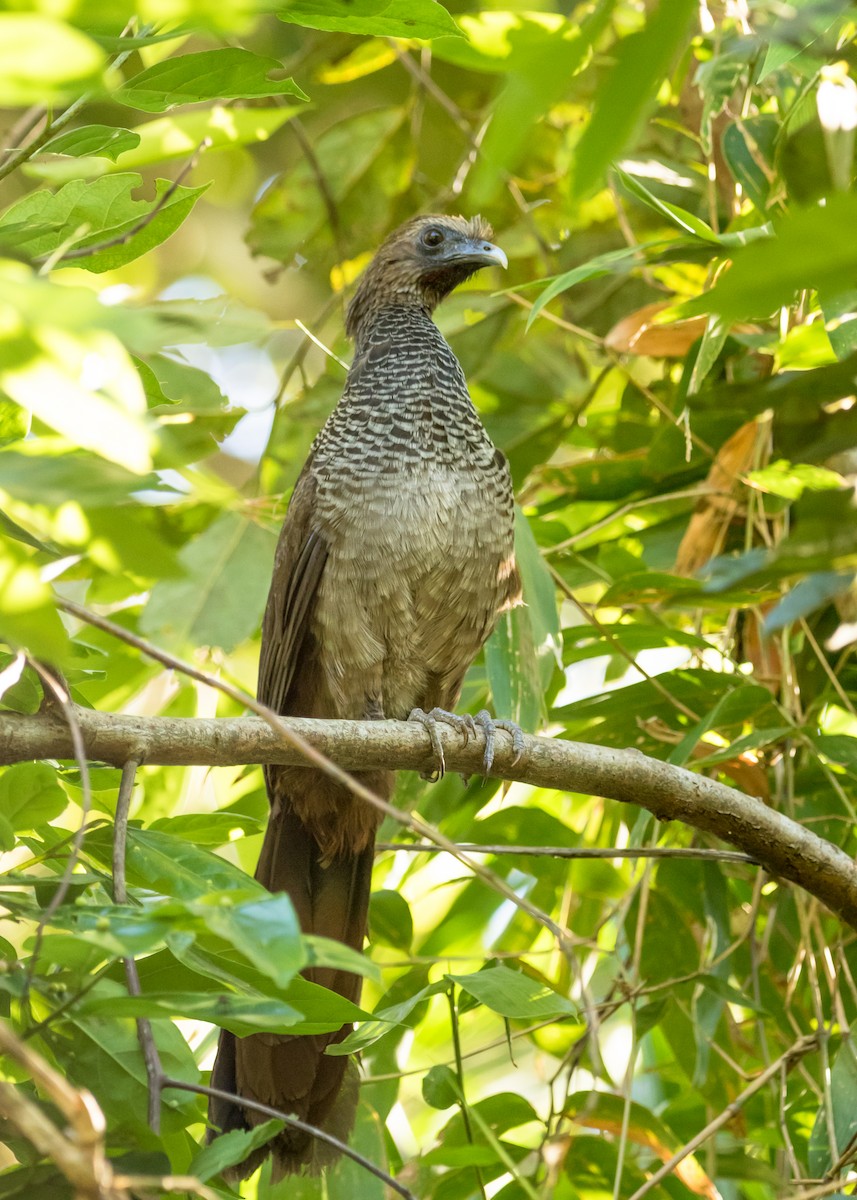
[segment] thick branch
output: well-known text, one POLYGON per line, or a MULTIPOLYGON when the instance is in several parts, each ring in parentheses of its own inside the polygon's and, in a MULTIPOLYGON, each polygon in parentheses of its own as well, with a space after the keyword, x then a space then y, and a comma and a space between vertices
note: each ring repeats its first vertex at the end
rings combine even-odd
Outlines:
MULTIPOLYGON (((714 835, 744 851, 773 874, 797 884, 824 903, 846 922, 857 929, 857 865, 842 850, 757 800, 706 777, 645 756, 634 750, 618 750, 555 739, 527 737, 524 758, 513 768, 510 737, 500 733, 492 775, 537 786, 600 796, 645 807, 661 820, 677 820, 714 835)), ((75 710, 90 759, 121 766, 132 757, 149 764, 182 765, 301 764, 300 752, 282 742, 268 724, 254 717, 232 719, 146 718, 75 710)), ((433 766, 427 735, 423 727, 405 722, 364 722, 289 718, 284 723, 347 771, 379 767, 426 770, 433 766)), ((74 756, 68 725, 56 715, 0 713, 0 763, 74 756)), ((475 774, 480 771, 484 743, 481 734, 464 746, 459 732, 443 726, 441 732, 448 769, 475 774)))

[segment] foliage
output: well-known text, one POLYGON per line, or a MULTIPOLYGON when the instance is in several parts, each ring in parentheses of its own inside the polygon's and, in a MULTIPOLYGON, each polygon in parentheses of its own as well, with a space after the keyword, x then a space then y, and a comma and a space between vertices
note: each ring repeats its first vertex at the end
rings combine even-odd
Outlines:
MULTIPOLYGON (((56 613, 55 596, 77 600, 251 691, 277 526, 308 446, 343 385, 343 302, 373 246, 414 210, 484 211, 511 261, 508 279, 479 278, 439 311, 491 434, 508 455, 524 516, 518 541, 528 603, 505 621, 468 677, 464 702, 550 731, 716 773, 854 853, 857 814, 855 417, 857 216, 853 12, 829 0, 749 0, 748 5, 604 0, 577 6, 444 8, 430 0, 171 0, 54 5, 11 1, 0 13, 0 103, 6 105, 0 232, 0 610, 3 707, 33 713, 44 699, 34 660, 61 668, 76 703, 102 710, 181 716, 239 715, 238 704, 154 663, 129 645, 56 613)), ((685 848, 705 839, 599 799, 448 777, 429 789, 403 775, 399 794, 454 839, 498 847, 486 860, 516 891, 573 931, 574 950, 563 955, 547 931, 443 855, 380 853, 361 1010, 301 979, 301 967, 345 952, 300 938, 290 905, 250 879, 268 809, 258 769, 142 768, 133 801, 126 903, 115 903, 110 874, 118 770, 92 764, 91 800, 76 764, 23 764, 0 775, 0 844, 5 856, 1 1010, 70 1081, 91 1088, 107 1117, 107 1150, 117 1172, 199 1175, 218 1196, 233 1194, 218 1172, 240 1153, 231 1142, 203 1151, 204 1102, 190 1092, 167 1091, 159 1136, 147 1126, 146 1076, 133 1018, 150 1017, 168 1075, 192 1083, 206 1080, 217 1028, 324 1031, 356 1017, 365 1077, 355 1145, 426 1199, 629 1196, 804 1033, 819 1032, 821 1048, 753 1094, 655 1194, 770 1198, 846 1164, 857 1132, 857 1074, 847 1027, 857 1011, 855 939, 806 896, 747 865, 675 858, 578 860, 499 853, 503 845, 685 848), (137 958, 142 994, 129 997, 121 960, 137 958), (88 831, 66 889, 60 883, 82 821, 88 831)), ((0 1194, 70 1195, 61 1175, 10 1128, 0 1194)), ((350 1162, 329 1175, 324 1195, 376 1200, 384 1186, 350 1162)), ((318 1179, 273 1186, 264 1167, 252 1196, 319 1196, 318 1179)))

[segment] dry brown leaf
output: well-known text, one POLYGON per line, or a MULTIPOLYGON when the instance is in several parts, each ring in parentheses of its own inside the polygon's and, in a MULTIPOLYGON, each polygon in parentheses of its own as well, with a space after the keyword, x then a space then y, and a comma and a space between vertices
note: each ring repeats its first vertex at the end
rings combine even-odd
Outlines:
POLYGON ((702 495, 691 518, 678 550, 675 566, 676 573, 687 576, 693 575, 721 550, 729 526, 738 509, 737 492, 741 477, 752 466, 758 426, 758 421, 752 420, 741 426, 724 444, 717 453, 707 477, 702 495))
POLYGON ((665 324, 655 324, 656 315, 672 306, 670 302, 656 302, 644 306, 620 320, 605 337, 605 345, 616 352, 651 357, 683 357, 694 343, 705 331, 707 317, 703 315, 665 324))
MULTIPOLYGON (((675 1174, 687 1188, 695 1194, 707 1197, 711 1200, 718 1200, 719 1194, 713 1182, 700 1165, 693 1155, 689 1155, 675 1167, 675 1174)), ((626 1134, 629 1140, 652 1151, 662 1162, 667 1163, 673 1156, 676 1150, 668 1148, 652 1131, 629 1124, 626 1134)), ((583 1127, 596 1129, 619 1136, 622 1131, 622 1123, 605 1116, 577 1114, 573 1117, 574 1122, 583 1127)))

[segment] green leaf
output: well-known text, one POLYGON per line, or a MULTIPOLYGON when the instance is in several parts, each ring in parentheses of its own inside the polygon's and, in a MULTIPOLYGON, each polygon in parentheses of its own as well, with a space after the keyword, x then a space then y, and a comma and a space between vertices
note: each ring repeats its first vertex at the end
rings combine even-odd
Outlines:
MULTIPOLYGON (((245 873, 222 858, 181 839, 154 830, 133 828, 128 829, 126 867, 129 884, 187 901, 208 896, 213 892, 234 892, 243 897, 267 898, 269 893, 245 873)), ((87 838, 87 851, 105 866, 112 866, 112 839, 108 831, 97 829, 90 832, 87 838)))
POLYGON ((834 1164, 839 1153, 850 1144, 857 1130, 857 1053, 852 1038, 845 1033, 835 1057, 830 1076, 830 1111, 833 1117, 833 1129, 828 1129, 827 1106, 821 1105, 809 1139, 808 1154, 809 1168, 814 1177, 822 1178, 834 1164), (836 1147, 836 1153, 831 1153, 832 1147, 836 1147))
POLYGON ((430 1068, 423 1078, 421 1088, 423 1098, 427 1104, 436 1109, 444 1110, 457 1103, 460 1098, 460 1091, 457 1078, 451 1068, 441 1065, 437 1065, 430 1068))
POLYGON ((805 463, 793 463, 780 459, 771 463, 766 467, 747 473, 747 478, 751 485, 763 491, 792 500, 798 499, 806 489, 819 491, 826 490, 839 490, 843 485, 842 476, 836 472, 827 468, 805 463))
POLYGON ((515 547, 516 557, 522 580, 524 604, 503 614, 485 647, 486 670, 496 712, 502 717, 513 720, 528 730, 535 730, 543 723, 546 713, 545 690, 560 659, 560 633, 555 586, 528 524, 520 511, 516 511, 515 547))
POLYGON ((381 983, 381 969, 364 954, 337 940, 312 934, 302 934, 302 942, 306 952, 306 967, 324 967, 347 972, 371 979, 377 983, 381 983))
POLYGON ((799 289, 817 289, 832 295, 851 292, 857 267, 857 245, 853 236, 857 215, 857 194, 838 193, 830 196, 824 206, 795 207, 785 216, 774 221, 774 235, 735 250, 731 268, 721 274, 711 290, 677 309, 683 316, 715 311, 727 320, 734 321, 766 316, 780 306, 791 304, 799 289))
POLYGON ((397 892, 386 890, 372 892, 369 913, 369 925, 371 941, 380 942, 406 953, 410 951, 413 935, 413 923, 409 906, 403 897, 397 892))
POLYGON ((618 166, 613 166, 616 174, 626 190, 639 199, 649 208, 664 218, 683 232, 709 243, 720 244, 720 239, 706 223, 685 209, 660 199, 656 196, 631 174, 618 166))
POLYGON ((31 13, 0 13, 0 106, 14 107, 50 103, 81 92, 97 83, 104 63, 104 54, 98 45, 82 32, 50 16, 31 13))
POLYGON ((234 1130, 218 1137, 199 1151, 192 1160, 188 1171, 189 1175, 203 1183, 220 1174, 228 1168, 244 1161, 252 1151, 265 1145, 285 1127, 283 1121, 271 1119, 250 1130, 234 1130))
POLYGON ((530 312, 527 322, 527 329, 529 330, 540 310, 558 295, 583 282, 612 274, 625 274, 635 267, 643 264, 645 260, 640 254, 647 246, 630 246, 604 253, 553 279, 537 299, 530 312))
POLYGON ((67 796, 57 781, 56 772, 45 763, 21 763, 6 768, 0 776, 0 811, 14 830, 30 830, 59 816, 68 804, 67 796))
POLYGON ((192 910, 202 917, 211 932, 224 939, 237 949, 258 969, 271 978, 280 987, 285 987, 306 963, 306 956, 301 942, 299 925, 292 903, 285 894, 267 895, 262 899, 233 904, 228 892, 220 895, 208 893, 192 905, 192 910))
POLYGON ((236 513, 225 513, 180 552, 179 560, 186 573, 185 579, 160 581, 155 587, 141 619, 141 631, 173 643, 218 646, 229 651, 258 629, 270 583, 276 537, 266 529, 236 513))
MULTIPOLYGON (((441 1145, 445 1148, 475 1142, 479 1144, 489 1144, 489 1134, 496 1139, 510 1130, 538 1119, 532 1105, 522 1096, 516 1093, 499 1092, 468 1106, 468 1112, 471 1117, 477 1112, 476 1128, 471 1131, 461 1112, 457 1112, 447 1123, 440 1135, 441 1145)), ((511 1148, 505 1144, 506 1150, 511 1148)))
POLYGON ((114 99, 131 107, 153 112, 163 111, 176 105, 216 99, 251 99, 278 96, 292 96, 305 101, 309 98, 292 79, 271 79, 272 73, 282 71, 282 63, 277 59, 265 58, 239 47, 226 47, 216 50, 179 55, 156 64, 135 75, 113 94, 114 99))
POLYGON ((795 622, 828 604, 837 597, 846 593, 852 588, 856 575, 852 572, 816 572, 801 580, 766 614, 763 627, 763 631, 766 636, 795 622))
POLYGON ((280 20, 316 29, 349 33, 364 36, 428 39, 447 36, 462 36, 461 31, 445 8, 436 0, 363 0, 290 0, 287 6, 276 12, 280 20))
POLYGON ((386 190, 396 190, 407 185, 407 174, 402 175, 403 142, 393 146, 393 139, 406 120, 407 110, 401 106, 345 114, 332 128, 323 131, 313 144, 313 164, 304 157, 265 191, 255 208, 248 242, 253 252, 266 254, 288 264, 296 253, 304 253, 308 240, 320 236, 331 238, 325 198, 320 192, 319 178, 324 179, 329 200, 341 205, 354 194, 357 185, 371 180, 387 152, 390 156, 390 171, 395 170, 394 182, 378 189, 378 203, 384 203, 386 190))
MULTIPOLYGON (((190 159, 203 141, 207 142, 206 153, 266 141, 300 110, 282 106, 274 108, 253 107, 242 109, 214 105, 211 109, 191 111, 156 119, 134 127, 135 142, 118 150, 119 161, 114 165, 97 157, 32 162, 26 167, 27 174, 57 182, 130 170, 179 159, 190 159)), ((81 150, 81 154, 92 154, 92 151, 81 150)))
POLYGON ((502 966, 496 966, 468 975, 448 975, 466 992, 495 1013, 508 1018, 537 1021, 554 1017, 575 1015, 576 1009, 572 1002, 546 985, 535 980, 529 976, 502 966))
POLYGON ((645 30, 627 37, 619 44, 611 74, 598 91, 592 116, 577 146, 573 184, 575 196, 582 198, 599 186, 608 167, 632 142, 642 120, 653 103, 657 90, 686 39, 688 26, 698 10, 695 0, 659 0, 657 7, 649 10, 645 30))
MULTIPOLYGON (((61 1061, 71 1081, 96 1092, 100 1104, 113 1128, 132 1128, 138 1136, 146 1129, 145 1118, 148 1087, 148 1079, 134 1021, 72 1015, 73 1039, 61 1061)), ((198 1084, 200 1075, 185 1039, 170 1022, 162 1022, 155 1031, 155 1038, 165 1075, 198 1084)), ((198 1119, 197 1099, 179 1091, 172 1091, 162 1109, 162 1123, 165 1132, 182 1130, 189 1121, 198 1119)), ((124 987, 103 979, 98 987, 103 991, 112 990, 114 996, 124 995, 124 987)))
POLYGON ((770 115, 740 119, 726 126, 721 139, 722 151, 731 172, 760 213, 765 213, 771 200, 776 181, 776 173, 774 165, 776 143, 780 130, 780 123, 770 115))
POLYGON ((39 569, 20 543, 3 537, 0 541, 0 639, 14 647, 24 649, 46 662, 63 666, 69 655, 68 637, 56 611, 50 587, 43 581, 39 569))
POLYGON ((261 821, 257 818, 229 811, 229 812, 194 813, 156 819, 147 828, 172 836, 188 840, 197 845, 221 846, 228 844, 234 831, 239 831, 245 835, 260 832, 261 821))
POLYGON ((399 1003, 379 1008, 354 1031, 338 1044, 329 1046, 327 1050, 328 1055, 341 1056, 363 1051, 390 1031, 391 1026, 405 1022, 407 1017, 429 996, 448 990, 448 985, 441 979, 436 983, 423 988, 399 1003))
POLYGON ((70 451, 66 443, 43 438, 0 450, 0 489, 15 500, 31 505, 41 504, 56 508, 73 499, 83 506, 119 505, 128 503, 132 494, 143 487, 157 491, 161 485, 157 477, 134 474, 115 463, 83 451, 70 451))
POLYGON ((529 43, 525 50, 517 38, 517 52, 509 59, 507 82, 499 97, 468 184, 472 204, 477 209, 490 204, 504 187, 507 174, 513 171, 528 148, 534 127, 568 92, 569 82, 585 63, 593 44, 604 32, 615 5, 615 0, 601 0, 592 14, 579 25, 571 18, 560 28, 546 28, 534 22, 529 25, 529 43))
POLYGON ((18 253, 37 259, 49 256, 59 249, 75 252, 75 261, 94 273, 112 270, 134 260, 168 239, 185 219, 208 186, 189 188, 161 179, 156 181, 153 201, 134 199, 131 193, 143 183, 140 174, 129 172, 109 176, 90 182, 74 179, 54 193, 44 190, 32 192, 11 206, 0 218, 0 246, 14 246, 18 253))
POLYGON ((41 149, 41 153, 78 157, 87 156, 105 157, 115 162, 120 154, 139 145, 141 139, 138 132, 118 127, 94 124, 81 127, 61 133, 48 141, 41 149))
POLYGON ((196 993, 174 992, 145 993, 144 995, 85 998, 76 1007, 76 1011, 88 1015, 161 1019, 189 1019, 209 1022, 242 1037, 260 1032, 275 1033, 290 1033, 300 1026, 303 1019, 302 1014, 291 1006, 281 1001, 262 997, 252 998, 212 992, 196 993))
POLYGON ((811 739, 817 751, 833 762, 839 763, 852 772, 857 772, 857 739, 848 735, 829 735, 811 734, 811 739))
POLYGON ((838 359, 842 360, 857 352, 857 289, 852 288, 829 295, 825 289, 821 289, 819 297, 824 317, 826 331, 832 347, 838 359))
POLYGON ((557 603, 556 585, 527 520, 520 509, 516 507, 515 522, 515 554, 522 580, 524 606, 529 619, 542 689, 546 689, 556 667, 562 667, 560 621, 557 603))
POLYGON ((852 568, 857 566, 857 515, 851 489, 844 488, 839 491, 807 492, 792 508, 795 519, 794 531, 770 549, 755 548, 740 555, 715 559, 705 568, 704 591, 715 593, 734 587, 739 581, 744 588, 812 572, 852 568))

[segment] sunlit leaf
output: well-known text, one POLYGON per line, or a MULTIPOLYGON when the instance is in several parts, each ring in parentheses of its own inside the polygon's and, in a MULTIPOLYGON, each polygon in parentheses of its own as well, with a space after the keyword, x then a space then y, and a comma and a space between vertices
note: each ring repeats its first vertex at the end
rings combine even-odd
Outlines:
POLYGON ((394 0, 380 4, 375 0, 293 0, 287 6, 279 8, 277 15, 282 20, 311 28, 370 36, 383 36, 427 39, 446 36, 462 36, 453 19, 438 0, 394 0))
POLYGON ((504 1017, 535 1021, 549 1016, 574 1015, 577 1010, 570 1000, 526 975, 503 966, 497 966, 468 975, 449 975, 451 979, 470 995, 493 1011, 504 1017))
POLYGON ((160 582, 153 591, 140 625, 146 632, 169 638, 173 642, 214 645, 230 649, 254 632, 260 622, 269 586, 275 545, 274 535, 259 525, 236 514, 226 513, 180 553, 179 560, 186 573, 186 578, 160 582))
POLYGON ((272 73, 281 71, 282 65, 278 60, 261 57, 245 49, 237 47, 225 47, 221 49, 181 55, 155 64, 134 76, 113 94, 115 99, 131 107, 151 111, 162 111, 176 105, 214 99, 246 99, 276 96, 293 96, 299 99, 308 99, 300 87, 291 79, 271 79, 272 73))
POLYGON ((96 42, 80 31, 52 16, 33 13, 7 13, 0 13, 0 104, 11 107, 43 103, 63 99, 96 84, 104 64, 104 55, 96 42))
POLYGON ((610 163, 629 145, 652 102, 662 78, 667 72, 686 36, 687 27, 696 10, 693 0, 663 0, 650 12, 645 29, 624 39, 619 45, 611 74, 600 90, 595 108, 577 148, 574 184, 575 193, 582 197, 597 186, 610 163))

